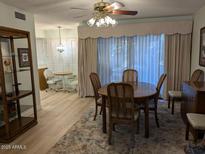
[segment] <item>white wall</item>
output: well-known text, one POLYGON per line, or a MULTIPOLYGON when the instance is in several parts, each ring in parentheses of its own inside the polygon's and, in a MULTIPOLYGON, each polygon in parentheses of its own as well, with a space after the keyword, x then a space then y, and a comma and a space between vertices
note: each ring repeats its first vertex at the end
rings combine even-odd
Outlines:
POLYGON ((194 18, 193 36, 192 49, 192 55, 191 72, 192 72, 196 69, 203 69, 201 70, 205 71, 205 67, 203 67, 199 66, 199 60, 200 44, 200 29, 203 27, 205 27, 205 5, 204 7, 199 10, 199 11, 195 13, 194 18))
POLYGON ((61 32, 62 42, 65 48, 65 50, 63 53, 59 53, 56 49, 56 48, 59 43, 59 31, 58 29, 46 30, 38 29, 38 27, 36 27, 37 48, 38 64, 38 68, 47 67, 50 69, 55 72, 62 71, 70 71, 76 75, 77 75, 78 69, 78 49, 77 51, 78 46, 77 44, 78 40, 78 36, 77 27, 72 29, 61 29, 61 32))
MULTIPOLYGON (((56 30, 45 30, 39 29, 37 26, 36 28, 36 38, 47 38, 58 39, 59 37, 59 32, 56 26, 56 30)), ((61 29, 61 34, 62 38, 72 38, 70 39, 78 38, 78 36, 77 27, 73 29, 61 29)))
POLYGON ((3 26, 18 29, 28 31, 30 32, 31 41, 32 53, 33 61, 34 75, 35 89, 36 97, 37 107, 40 108, 40 102, 39 85, 39 81, 37 67, 37 59, 36 50, 35 33, 34 20, 34 16, 31 14, 19 9, 6 5, 0 2, 0 26, 3 26), (16 19, 14 13, 16 11, 26 14, 26 21, 16 19))
POLYGON ((45 31, 44 30, 36 29, 35 27, 35 34, 37 38, 45 38, 46 36, 45 35, 45 31))

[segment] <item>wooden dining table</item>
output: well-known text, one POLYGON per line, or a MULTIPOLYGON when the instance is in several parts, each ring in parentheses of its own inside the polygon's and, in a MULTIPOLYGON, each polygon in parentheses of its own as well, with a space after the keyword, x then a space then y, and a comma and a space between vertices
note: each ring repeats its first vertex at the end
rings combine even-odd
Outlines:
MULTIPOLYGON (((149 136, 149 100, 151 99, 155 99, 156 93, 157 95, 157 90, 155 85, 149 83, 141 82, 135 83, 137 82, 127 82, 132 85, 134 89, 134 99, 135 103, 144 105, 145 119, 145 137, 148 138, 149 136)), ((107 131, 106 120, 106 102, 108 94, 107 93, 107 86, 109 85, 106 85, 102 87, 98 90, 98 92, 102 97, 102 112, 103 110, 102 119, 103 126, 102 128, 104 133, 108 132, 107 131)))

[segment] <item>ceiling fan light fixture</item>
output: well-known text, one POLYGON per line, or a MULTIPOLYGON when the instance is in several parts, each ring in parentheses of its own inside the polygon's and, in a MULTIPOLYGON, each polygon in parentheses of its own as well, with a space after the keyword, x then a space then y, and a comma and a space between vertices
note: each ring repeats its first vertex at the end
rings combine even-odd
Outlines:
POLYGON ((117 21, 116 20, 111 18, 110 16, 106 15, 102 15, 97 17, 91 18, 92 19, 88 20, 87 24, 91 27, 94 27, 92 26, 96 25, 96 27, 107 27, 111 25, 111 26, 115 26, 117 23, 117 21))
POLYGON ((87 24, 91 27, 95 26, 98 27, 103 27, 114 26, 118 24, 118 22, 114 19, 113 19, 108 15, 127 15, 134 16, 139 12, 135 11, 125 10, 121 10, 122 7, 126 7, 125 6, 123 3, 116 1, 112 2, 112 3, 102 1, 104 0, 99 0, 101 1, 94 4, 94 11, 93 18, 87 21, 87 24))

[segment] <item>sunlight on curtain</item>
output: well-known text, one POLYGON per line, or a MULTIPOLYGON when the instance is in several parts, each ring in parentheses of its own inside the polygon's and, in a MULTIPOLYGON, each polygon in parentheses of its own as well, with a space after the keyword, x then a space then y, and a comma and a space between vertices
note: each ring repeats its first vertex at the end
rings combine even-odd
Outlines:
POLYGON ((37 39, 37 48, 38 62, 38 66, 41 67, 47 67, 53 71, 55 72, 66 71, 70 71, 74 73, 75 74, 77 74, 77 40, 75 39, 64 39, 62 40, 62 44, 63 44, 65 49, 63 53, 58 52, 56 48, 57 47, 59 43, 59 39, 37 39))
POLYGON ((132 68, 137 70, 139 75, 138 80, 141 82, 147 82, 157 84, 159 78, 162 73, 164 73, 164 51, 165 37, 162 33, 161 35, 149 35, 129 37, 125 37, 98 38, 98 72, 100 76, 102 83, 105 84, 112 82, 117 82, 122 81, 122 74, 124 70, 128 68, 132 68))

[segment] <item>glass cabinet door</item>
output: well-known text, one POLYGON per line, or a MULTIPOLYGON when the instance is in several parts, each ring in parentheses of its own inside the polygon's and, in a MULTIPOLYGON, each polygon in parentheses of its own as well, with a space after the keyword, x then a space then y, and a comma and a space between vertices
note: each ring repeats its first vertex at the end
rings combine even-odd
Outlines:
POLYGON ((1 64, 2 66, 0 68, 1 75, 0 80, 0 136, 5 137, 3 136, 8 136, 9 132, 9 121, 16 118, 16 104, 12 102, 6 102, 6 98, 7 94, 10 95, 13 91, 13 86, 12 63, 12 57, 10 47, 10 40, 6 38, 0 38, 1 56, 1 64))
POLYGON ((5 136, 9 134, 9 136, 15 136, 20 130, 25 128, 36 120, 34 112, 35 111, 34 104, 35 99, 34 98, 34 92, 32 86, 33 86, 32 81, 31 57, 28 42, 28 38, 19 38, 15 39, 11 38, 0 38, 1 56, 2 56, 1 60, 3 65, 0 71, 3 75, 3 77, 0 77, 0 92, 5 95, 0 95, 0 138, 5 136), (4 105, 8 106, 7 107, 6 112, 4 105), (6 116, 8 118, 5 118, 5 114, 6 116))

